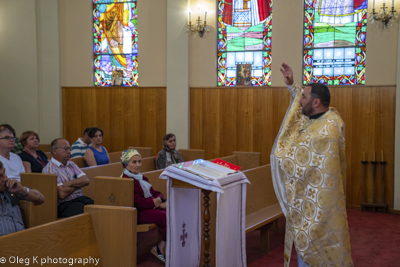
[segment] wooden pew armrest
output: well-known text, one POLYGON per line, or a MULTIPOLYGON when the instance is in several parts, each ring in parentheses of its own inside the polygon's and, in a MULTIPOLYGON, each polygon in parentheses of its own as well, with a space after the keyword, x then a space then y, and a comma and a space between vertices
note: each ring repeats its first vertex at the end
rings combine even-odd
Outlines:
POLYGON ((246 233, 248 233, 261 227, 277 219, 282 216, 283 216, 283 213, 279 204, 280 203, 275 203, 275 204, 259 210, 253 213, 246 215, 246 233))

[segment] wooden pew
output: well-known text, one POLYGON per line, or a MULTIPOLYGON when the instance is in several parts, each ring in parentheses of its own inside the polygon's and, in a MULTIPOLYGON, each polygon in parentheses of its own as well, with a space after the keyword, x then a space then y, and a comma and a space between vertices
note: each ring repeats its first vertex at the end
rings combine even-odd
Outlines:
POLYGON ((118 152, 113 152, 109 153, 110 163, 122 162, 120 160, 122 152, 123 151, 116 151, 118 152))
MULTIPOLYGON (((95 179, 96 188, 95 186, 95 196, 94 200, 97 205, 105 205, 115 206, 134 207, 134 181, 130 179, 124 178, 107 177, 97 176, 95 179)), ((145 232, 157 227, 155 224, 141 224, 136 226, 137 232, 145 232)))
POLYGON ((81 169, 86 175, 89 179, 89 185, 82 187, 82 194, 93 199, 95 198, 95 177, 98 176, 103 176, 120 177, 121 174, 123 170, 122 164, 118 162, 115 162, 117 163, 113 163, 104 165, 90 167, 82 168, 81 169))
POLYGON ((272 226, 276 225, 277 221, 283 214, 275 193, 272 180, 271 167, 269 164, 248 170, 243 172, 251 183, 247 186, 246 209, 246 233, 259 229, 261 232, 261 251, 267 253, 269 252, 269 231, 272 226))
POLYGON ((43 152, 49 152, 51 151, 50 146, 51 148, 50 144, 39 144, 37 148, 37 150, 41 150, 43 152))
MULTIPOLYGON (((240 170, 243 171, 260 166, 261 164, 261 153, 259 152, 250 152, 234 151, 232 156, 219 157, 219 159, 223 160, 228 162, 239 166, 242 167, 240 170)), ((212 161, 215 159, 211 159, 208 161, 212 161)))
POLYGON ((19 203, 20 208, 24 224, 25 229, 32 227, 33 227, 34 221, 34 203, 29 201, 24 200, 20 200, 19 203))
POLYGON ((153 151, 151 147, 140 147, 130 146, 132 147, 128 147, 128 149, 136 149, 142 157, 142 158, 146 158, 155 156, 157 154, 153 154, 153 151))
POLYGON ((57 219, 57 199, 58 201, 57 192, 57 176, 53 174, 31 173, 21 173, 21 184, 26 187, 33 188, 39 190, 43 195, 46 201, 42 204, 37 206, 33 206, 32 208, 34 215, 30 222, 28 227, 40 225, 46 223, 51 222, 57 219))
POLYGON ((73 162, 80 168, 88 167, 84 159, 84 157, 74 157, 76 158, 72 158, 69 160, 73 162))
MULTIPOLYGON (((100 260, 97 266, 109 267, 116 266, 136 267, 136 249, 137 243, 135 223, 137 219, 137 214, 136 209, 128 207, 112 207, 93 205, 87 205, 83 214, 59 220, 0 237, 0 249, 2 256, 7 260, 5 266, 9 266, 14 265, 9 261, 14 259, 18 256, 19 259, 29 259, 30 263, 24 265, 34 265, 33 258, 37 259, 37 265, 44 266, 48 266, 69 265, 52 262, 48 259, 69 259, 79 258, 88 259, 92 258, 92 263, 95 258, 100 260)), ((95 264, 87 264, 89 266, 95 266, 95 264)))
POLYGON ((49 161, 52 157, 52 156, 51 152, 44 152, 48 159, 49 161))
POLYGON ((181 155, 184 162, 189 161, 195 160, 198 159, 204 159, 205 157, 205 151, 200 149, 180 149, 178 150, 180 154, 181 155))
MULTIPOLYGON (((87 196, 94 199, 95 195, 94 193, 95 183, 95 176, 99 176, 120 177, 123 171, 123 167, 119 160, 118 162, 97 166, 81 168, 81 169, 86 175, 89 179, 89 185, 82 188, 83 195, 87 196)), ((154 161, 155 157, 148 158, 142 158, 142 166, 141 170, 144 172, 155 170, 154 161)))

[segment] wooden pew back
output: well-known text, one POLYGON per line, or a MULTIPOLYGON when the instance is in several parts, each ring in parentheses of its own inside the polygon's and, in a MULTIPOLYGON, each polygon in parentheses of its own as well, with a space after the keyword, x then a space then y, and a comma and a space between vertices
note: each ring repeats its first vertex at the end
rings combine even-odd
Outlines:
MULTIPOLYGON (((9 264, 8 259, 18 256, 21 259, 31 259, 28 265, 33 262, 33 256, 41 266, 53 266, 60 265, 47 259, 54 259, 84 258, 101 259, 96 266, 115 266, 116 262, 120 266, 136 267, 136 248, 137 244, 135 227, 137 218, 136 209, 127 207, 109 207, 93 205, 87 205, 83 214, 59 220, 11 234, 0 237, 0 250, 9 264)), ((88 264, 88 266, 94 266, 94 264, 88 264)))
POLYGON ((120 160, 122 152, 123 151, 116 151, 118 152, 113 152, 109 153, 110 163, 121 162, 120 160))
POLYGON ((271 168, 270 164, 247 170, 243 172, 250 182, 247 186, 246 209, 246 215, 253 213, 268 206, 278 203, 274 189, 273 185, 271 172, 271 168))
POLYGON ((95 177, 98 176, 105 176, 118 177, 122 174, 123 168, 121 163, 119 162, 115 162, 117 163, 113 163, 104 165, 90 167, 82 168, 81 169, 86 175, 89 179, 89 185, 84 187, 82 187, 82 191, 83 195, 84 195, 93 199, 94 199, 95 195, 95 177))
POLYGON ((152 185, 153 189, 162 193, 165 199, 166 197, 167 199, 167 186, 166 181, 168 180, 163 179, 159 179, 159 177, 164 170, 165 169, 160 169, 162 170, 156 170, 142 173, 143 175, 149 179, 149 183, 152 185))
POLYGON ((99 176, 95 176, 95 196, 94 200, 97 205, 106 205, 119 206, 134 207, 134 181, 130 179, 124 178, 107 177, 99 176))
MULTIPOLYGON (((257 167, 261 165, 261 153, 259 152, 249 152, 235 151, 234 150, 233 155, 223 157, 219 157, 219 159, 223 160, 228 162, 239 166, 242 167, 240 170, 243 171, 257 167)), ((211 159, 208 161, 212 161, 216 159, 211 159)))
POLYGON ((142 172, 147 172, 155 170, 155 156, 151 157, 145 158, 142 157, 141 173, 142 172))
POLYGON ((198 159, 204 159, 205 155, 205 151, 200 149, 180 149, 178 150, 180 154, 181 155, 184 162, 189 161, 195 160, 198 159))
POLYGON ((38 190, 42 193, 45 198, 45 202, 43 204, 33 207, 33 211, 34 215, 33 221, 30 227, 40 225, 46 223, 51 222, 57 219, 57 202, 58 198, 57 193, 57 176, 53 174, 29 173, 21 173, 21 184, 26 187, 33 188, 38 190))
POLYGON ((41 150, 43 152, 50 152, 50 148, 51 148, 50 144, 39 144, 37 148, 37 150, 41 150))
POLYGON ((48 159, 49 161, 52 157, 52 156, 51 152, 44 152, 48 159))
POLYGON ((73 162, 80 168, 88 167, 84 159, 84 157, 74 157, 76 158, 72 158, 69 160, 73 162))
POLYGON ((131 146, 133 147, 128 147, 128 149, 136 149, 142 157, 142 158, 146 158, 155 156, 151 147, 137 147, 131 146))

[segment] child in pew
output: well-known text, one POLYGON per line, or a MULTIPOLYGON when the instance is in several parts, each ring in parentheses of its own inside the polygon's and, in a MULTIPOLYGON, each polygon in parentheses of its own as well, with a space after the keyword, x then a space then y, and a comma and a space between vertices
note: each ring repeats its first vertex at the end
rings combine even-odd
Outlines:
POLYGON ((140 174, 141 164, 141 156, 136 149, 129 149, 122 152, 121 160, 124 170, 121 177, 134 179, 134 207, 137 208, 137 216, 138 224, 146 224, 153 223, 157 225, 162 235, 162 240, 156 246, 151 249, 151 253, 157 257, 160 260, 165 263, 166 235, 166 201, 161 193, 153 189, 147 178, 140 174))
POLYGON ((176 147, 176 137, 174 134, 170 133, 166 135, 165 135, 163 139, 163 144, 164 148, 159 152, 158 153, 156 157, 156 168, 159 169, 163 169, 173 164, 184 162, 179 152, 175 149, 176 147))

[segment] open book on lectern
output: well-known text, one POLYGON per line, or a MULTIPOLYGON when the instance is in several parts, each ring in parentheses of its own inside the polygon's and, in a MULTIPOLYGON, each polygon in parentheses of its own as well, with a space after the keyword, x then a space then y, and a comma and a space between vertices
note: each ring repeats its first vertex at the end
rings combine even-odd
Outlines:
POLYGON ((218 179, 237 172, 237 170, 233 170, 229 168, 219 165, 209 161, 206 161, 202 159, 197 159, 197 160, 186 162, 181 163, 172 165, 173 166, 197 175, 206 179, 211 180, 218 179))

